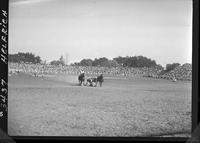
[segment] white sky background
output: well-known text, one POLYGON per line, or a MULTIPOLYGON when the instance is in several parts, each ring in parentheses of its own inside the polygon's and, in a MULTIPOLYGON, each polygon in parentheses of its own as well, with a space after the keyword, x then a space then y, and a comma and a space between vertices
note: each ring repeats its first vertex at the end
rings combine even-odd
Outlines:
POLYGON ((54 60, 58 60, 61 55, 65 56, 67 52, 69 56, 69 63, 74 62, 78 62, 84 58, 93 58, 106 57, 110 59, 119 56, 135 56, 142 55, 152 59, 164 66, 168 63, 172 63, 177 62, 182 64, 185 63, 191 63, 192 59, 192 0, 10 0, 9 11, 9 53, 11 54, 19 52, 32 52, 48 62, 54 60))

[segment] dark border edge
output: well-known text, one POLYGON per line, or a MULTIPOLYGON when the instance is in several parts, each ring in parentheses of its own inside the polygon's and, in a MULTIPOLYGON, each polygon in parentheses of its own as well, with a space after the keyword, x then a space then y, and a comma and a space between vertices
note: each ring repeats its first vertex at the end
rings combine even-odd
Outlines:
POLYGON ((192 56, 192 91, 192 132, 194 131, 200 122, 200 118, 198 118, 200 114, 200 109, 199 111, 200 106, 199 87, 198 89, 199 83, 199 0, 193 0, 193 27, 192 32, 193 30, 192 37, 192 49, 193 47, 192 56))
POLYGON ((1 19, 0 24, 0 43, 1 47, 0 54, 0 65, 1 69, 0 73, 0 89, 1 87, 0 94, 0 133, 0 137, 3 138, 8 138, 4 135, 6 135, 8 131, 7 125, 8 113, 8 84, 7 86, 8 78, 8 0, 0 0, 0 15, 1 19))
MULTIPOLYGON (((193 51, 192 54, 192 79, 193 77, 192 84, 192 132, 193 132, 200 122, 200 118, 198 118, 200 114, 200 109, 199 111, 200 106, 199 87, 198 89, 199 83, 199 74, 198 76, 199 70, 199 19, 199 0, 193 0, 193 24, 192 37, 193 35, 192 44, 193 51)), ((157 137, 129 137, 125 138, 117 137, 62 137, 42 136, 44 137, 36 136, 10 136, 15 140, 66 140, 109 140, 136 141, 178 141, 185 142, 188 138, 182 138, 176 137, 170 138, 172 137, 167 138, 157 137)), ((7 83, 8 79, 8 66, 7 64, 3 64, 1 60, 0 64, 1 74, 1 81, 3 78, 6 83, 7 83)), ((4 115, 2 119, 0 116, 0 127, 6 134, 8 133, 7 124, 7 113, 5 110, 5 117, 4 115)), ((0 0, 0 10, 4 9, 8 13, 9 13, 8 8, 9 10, 8 6, 9 0, 0 0)), ((8 58, 8 53, 4 55, 7 60, 8 58)), ((3 88, 4 88, 8 89, 6 84, 3 88)), ((7 53, 8 51, 8 42, 7 44, 7 53)), ((2 107, 1 106, 0 109, 0 113, 2 109, 2 107)), ((8 22, 7 24, 7 31, 8 29, 8 22)), ((3 44, 1 39, 1 45, 3 44)), ((7 94, 5 94, 5 95, 7 99, 7 94)), ((2 84, 1 85, 1 90, 2 88, 2 84)), ((8 36, 7 34, 7 38, 8 40, 8 36)), ((7 107, 7 103, 6 101, 6 105, 7 107)))

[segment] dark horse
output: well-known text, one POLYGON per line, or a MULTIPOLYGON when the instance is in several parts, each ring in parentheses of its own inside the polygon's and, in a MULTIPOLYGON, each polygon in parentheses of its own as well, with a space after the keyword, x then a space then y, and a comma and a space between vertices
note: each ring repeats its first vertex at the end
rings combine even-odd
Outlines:
POLYGON ((86 74, 82 73, 78 76, 79 85, 82 85, 84 83, 85 79, 85 75, 86 74))
POLYGON ((100 87, 101 87, 104 80, 103 75, 102 73, 101 75, 97 76, 96 87, 98 82, 99 82, 100 87))

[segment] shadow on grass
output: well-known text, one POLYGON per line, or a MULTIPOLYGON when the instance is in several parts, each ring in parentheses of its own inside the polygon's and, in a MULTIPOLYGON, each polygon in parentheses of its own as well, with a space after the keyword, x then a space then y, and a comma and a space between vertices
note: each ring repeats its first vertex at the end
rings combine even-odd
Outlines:
POLYGON ((77 83, 75 84, 71 84, 71 86, 84 87, 96 87, 98 86, 93 86, 87 85, 85 84, 81 85, 77 83))
POLYGON ((75 84, 73 84, 75 83, 71 84, 71 86, 84 86, 77 83, 75 84))

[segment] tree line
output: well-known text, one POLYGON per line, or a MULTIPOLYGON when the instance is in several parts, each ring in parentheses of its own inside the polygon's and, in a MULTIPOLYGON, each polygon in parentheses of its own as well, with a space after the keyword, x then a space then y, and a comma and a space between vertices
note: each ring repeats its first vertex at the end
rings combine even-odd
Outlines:
POLYGON ((142 56, 132 56, 134 57, 129 56, 123 57, 119 56, 119 57, 114 58, 111 60, 108 59, 104 57, 102 58, 95 58, 94 60, 90 59, 84 59, 79 62, 73 64, 71 65, 86 66, 98 66, 103 67, 101 66, 108 67, 115 67, 119 66, 126 67, 147 67, 160 66, 162 65, 157 65, 155 60, 150 60, 152 59, 142 56))
MULTIPOLYGON (((90 59, 83 59, 79 62, 72 63, 71 65, 74 66, 88 66, 107 67, 135 67, 153 67, 157 66, 158 67, 163 68, 162 66, 156 63, 156 61, 146 57, 142 56, 127 56, 125 57, 119 56, 112 59, 111 60, 106 58, 107 57, 95 58, 94 60, 90 59)), ((40 57, 41 56, 37 56, 32 53, 27 52, 27 53, 18 52, 17 54, 9 54, 8 57, 9 62, 22 63, 20 62, 28 63, 32 63, 34 64, 43 62, 42 61, 40 57)), ((165 70, 162 71, 164 72, 168 72, 181 65, 178 63, 173 63, 171 64, 167 64, 165 70)), ((63 56, 61 56, 58 60, 54 60, 49 63, 52 65, 62 65, 64 66, 65 64, 63 56)))
POLYGON ((37 63, 41 63, 41 58, 38 56, 36 56, 32 53, 27 52, 27 53, 18 52, 17 54, 9 54, 8 57, 9 62, 22 63, 20 62, 28 63, 32 63, 36 64, 37 63))

